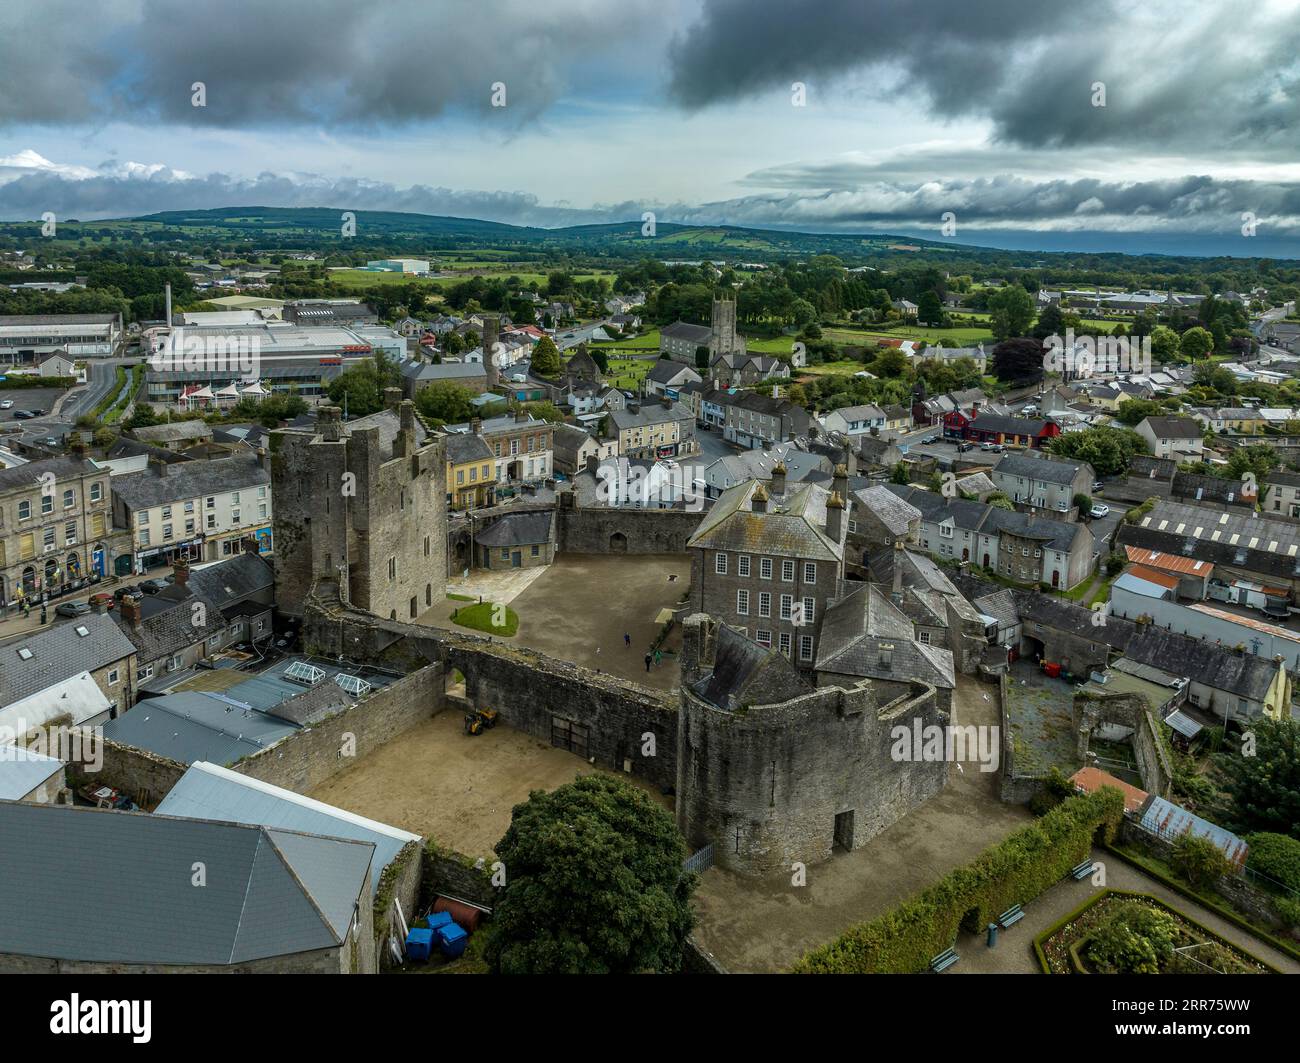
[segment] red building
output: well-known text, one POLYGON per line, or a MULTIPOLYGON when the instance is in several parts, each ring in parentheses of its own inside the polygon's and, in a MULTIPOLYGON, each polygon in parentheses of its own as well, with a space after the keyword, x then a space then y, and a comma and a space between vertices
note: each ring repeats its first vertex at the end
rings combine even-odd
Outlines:
POLYGON ((953 418, 952 425, 953 433, 960 431, 965 438, 974 442, 988 442, 1014 446, 1041 448, 1051 439, 1061 434, 1060 424, 1050 419, 1034 419, 983 413, 969 420, 960 411, 945 415, 945 430, 949 428, 949 418, 953 418))

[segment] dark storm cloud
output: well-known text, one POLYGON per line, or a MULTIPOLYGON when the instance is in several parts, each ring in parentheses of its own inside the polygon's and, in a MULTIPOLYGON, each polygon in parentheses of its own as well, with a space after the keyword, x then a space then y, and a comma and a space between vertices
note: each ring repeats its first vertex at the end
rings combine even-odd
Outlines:
POLYGON ((1294 150, 1294 132, 1300 125, 1300 19, 1294 10, 1190 0, 1177 5, 1062 2, 1058 0, 821 0, 811 9, 782 0, 706 0, 699 22, 677 35, 669 48, 671 96, 691 109, 770 92, 788 92, 792 81, 806 82, 813 97, 842 83, 883 98, 915 94, 936 118, 988 118, 1002 141, 1035 146, 1140 142, 1152 150, 1179 143, 1207 150, 1233 145, 1265 150, 1294 150), (1105 107, 1094 106, 1094 83, 1106 84, 1105 107))
POLYGON ((118 120, 243 127, 334 122, 345 127, 397 124, 436 117, 453 108, 499 116, 504 125, 517 124, 541 114, 569 87, 629 66, 638 34, 654 10, 649 0, 612 5, 594 0, 438 0, 393 0, 372 5, 343 0, 230 0, 214 6, 183 0, 99 0, 95 3, 48 0, 42 4, 10 3, 0 8, 0 123, 95 123, 118 120), (191 86, 198 81, 206 86, 206 107, 193 107, 191 86), (492 84, 506 85, 506 107, 491 107, 492 84))

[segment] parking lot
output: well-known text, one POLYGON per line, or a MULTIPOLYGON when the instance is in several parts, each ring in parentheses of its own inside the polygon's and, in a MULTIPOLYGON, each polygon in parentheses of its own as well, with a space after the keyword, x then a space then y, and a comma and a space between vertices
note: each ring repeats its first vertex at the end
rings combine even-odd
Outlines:
MULTIPOLYGON (((19 388, 0 390, 0 405, 11 402, 13 406, 0 410, 0 422, 15 421, 14 414, 19 411, 38 409, 42 410, 44 415, 48 415, 56 402, 64 392, 62 388, 19 388)), ((18 419, 17 424, 31 423, 18 419)))

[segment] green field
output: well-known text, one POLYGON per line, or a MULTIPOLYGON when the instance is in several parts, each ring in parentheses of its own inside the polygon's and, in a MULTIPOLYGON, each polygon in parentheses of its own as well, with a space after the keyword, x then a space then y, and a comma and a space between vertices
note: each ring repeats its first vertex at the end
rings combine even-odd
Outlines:
POLYGON ((643 334, 627 339, 594 342, 590 345, 608 350, 657 350, 660 342, 660 330, 656 328, 643 334))
POLYGON ((979 327, 935 328, 916 325, 899 325, 888 329, 859 330, 830 328, 823 331, 824 338, 838 344, 857 345, 875 344, 883 340, 925 340, 931 344, 941 343, 948 347, 976 346, 980 341, 988 344, 994 342, 989 330, 979 327))

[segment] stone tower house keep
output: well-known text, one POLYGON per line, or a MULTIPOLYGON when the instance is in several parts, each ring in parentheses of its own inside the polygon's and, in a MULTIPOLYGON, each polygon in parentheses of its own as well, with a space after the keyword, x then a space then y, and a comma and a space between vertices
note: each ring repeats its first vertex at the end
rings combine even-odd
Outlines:
POLYGON ((710 355, 715 358, 719 355, 745 352, 744 344, 737 333, 736 321, 737 315, 737 302, 734 296, 729 297, 725 295, 712 301, 710 355))
POLYGON ((713 842, 717 864, 749 875, 789 870, 795 861, 810 864, 830 857, 834 849, 856 849, 944 788, 949 767, 945 760, 914 755, 910 745, 900 757, 899 728, 910 734, 925 734, 927 728, 947 728, 948 717, 937 704, 934 687, 917 680, 886 691, 867 679, 815 687, 781 655, 698 613, 683 621, 681 701, 677 737, 677 823, 692 849, 713 842))
POLYGON ((272 433, 272 483, 278 501, 274 516, 277 599, 283 613, 298 615, 310 593, 337 588, 340 599, 384 618, 412 620, 446 597, 446 507, 444 443, 418 421, 412 401, 399 401, 397 389, 387 389, 388 409, 344 424, 338 407, 320 407, 314 429, 283 429, 272 433))

